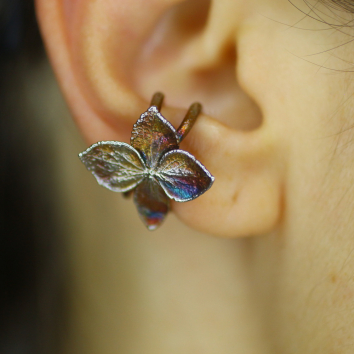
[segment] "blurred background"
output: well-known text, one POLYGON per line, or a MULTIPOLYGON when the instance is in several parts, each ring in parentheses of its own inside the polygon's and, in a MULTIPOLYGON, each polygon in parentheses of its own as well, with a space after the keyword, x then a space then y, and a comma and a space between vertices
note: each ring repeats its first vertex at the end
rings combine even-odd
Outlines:
POLYGON ((59 137, 70 140, 67 132, 75 131, 68 118, 65 123, 60 117, 69 117, 54 80, 52 73, 47 62, 37 26, 32 1, 24 0, 0 0, 0 192, 0 304, 0 353, 55 353, 59 348, 59 337, 64 324, 65 289, 67 282, 67 275, 63 237, 67 223, 63 212, 58 201, 60 186, 58 182, 57 149, 59 137))

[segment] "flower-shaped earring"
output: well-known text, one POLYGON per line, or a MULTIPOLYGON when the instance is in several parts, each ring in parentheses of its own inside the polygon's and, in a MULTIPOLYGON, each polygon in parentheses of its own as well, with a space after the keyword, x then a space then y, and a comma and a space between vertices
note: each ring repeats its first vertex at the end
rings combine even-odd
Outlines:
POLYGON ((208 190, 213 183, 214 178, 204 166, 189 153, 179 149, 179 144, 189 132, 196 120, 201 110, 201 105, 197 103, 192 104, 177 131, 160 113, 164 95, 157 92, 153 97, 150 108, 146 111, 134 125, 131 136, 131 145, 122 142, 112 141, 102 141, 94 144, 85 151, 79 154, 80 159, 96 178, 99 184, 115 192, 122 192, 127 196, 134 192, 134 200, 141 218, 149 230, 154 230, 161 224, 170 208, 170 199, 180 202, 193 200, 208 190))

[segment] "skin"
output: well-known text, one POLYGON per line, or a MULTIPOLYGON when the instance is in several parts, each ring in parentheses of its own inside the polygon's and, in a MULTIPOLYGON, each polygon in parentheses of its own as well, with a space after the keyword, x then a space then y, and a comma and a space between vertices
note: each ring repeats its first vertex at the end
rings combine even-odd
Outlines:
MULTIPOLYGON (((138 223, 132 207, 112 196, 104 216, 105 220, 115 220, 121 209, 128 215, 115 222, 90 221, 100 232, 79 232, 68 242, 72 256, 72 269, 75 281, 72 287, 71 325, 66 345, 66 352, 105 353, 219 353, 344 354, 353 352, 354 342, 353 285, 354 249, 354 201, 353 132, 353 79, 350 70, 354 54, 350 27, 336 25, 350 21, 349 14, 318 4, 311 12, 303 0, 232 0, 199 1, 151 0, 36 0, 38 17, 51 61, 64 94, 79 128, 88 144, 103 140, 129 141, 131 126, 146 109, 153 92, 160 90, 166 94, 166 103, 162 112, 176 127, 193 100, 204 104, 204 112, 181 147, 194 154, 215 176, 214 186, 203 196, 192 202, 173 204, 173 211, 180 221, 171 217, 159 232, 148 235, 138 223), (317 21, 309 16, 320 17, 336 26, 317 21), (123 232, 116 237, 119 226, 123 232), (215 238, 206 234, 228 238, 215 238)), ((86 189, 96 188, 91 179, 86 189)))

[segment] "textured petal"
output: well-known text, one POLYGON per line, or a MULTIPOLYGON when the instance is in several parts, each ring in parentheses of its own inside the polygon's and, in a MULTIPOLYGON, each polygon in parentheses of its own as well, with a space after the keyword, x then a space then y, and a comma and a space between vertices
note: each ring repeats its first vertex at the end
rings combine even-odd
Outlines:
POLYGON ((125 192, 130 190, 137 186, 145 177, 145 165, 138 152, 128 144, 114 141, 104 141, 94 144, 85 151, 79 154, 80 159, 84 163, 88 170, 92 172, 99 184, 115 192, 125 192))
POLYGON ((196 198, 209 189, 213 183, 214 178, 206 168, 188 152, 181 150, 174 150, 165 154, 160 161, 156 176, 160 184, 168 196, 173 199, 180 202, 188 201, 196 198))
POLYGON ((131 138, 131 144, 141 155, 145 162, 147 167, 152 168, 156 167, 162 154, 170 150, 178 149, 178 144, 176 136, 176 132, 174 128, 158 111, 156 107, 152 106, 148 110, 147 112, 143 113, 133 128, 131 138))
POLYGON ((155 179, 147 177, 143 182, 138 185, 134 192, 134 200, 141 218, 144 223, 149 230, 153 230, 157 228, 163 221, 169 209, 170 200, 166 195, 164 191, 155 179))

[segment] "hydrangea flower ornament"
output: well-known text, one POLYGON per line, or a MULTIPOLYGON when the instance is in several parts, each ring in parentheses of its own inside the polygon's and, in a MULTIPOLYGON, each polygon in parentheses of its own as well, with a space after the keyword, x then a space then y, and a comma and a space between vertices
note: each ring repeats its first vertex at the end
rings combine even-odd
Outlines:
POLYGON ((164 96, 160 93, 156 93, 153 97, 150 108, 144 113, 134 125, 131 136, 131 145, 122 142, 112 141, 102 141, 94 144, 78 155, 86 167, 95 177, 99 184, 115 192, 122 192, 127 196, 134 192, 134 200, 141 218, 144 223, 149 230, 154 230, 161 224, 170 208, 170 199, 180 202, 190 201, 198 197, 209 189, 214 182, 214 178, 206 168, 191 154, 179 148, 179 144, 188 133, 195 122, 201 110, 201 105, 197 103, 192 104, 180 126, 177 130, 160 114, 161 107, 164 96))

